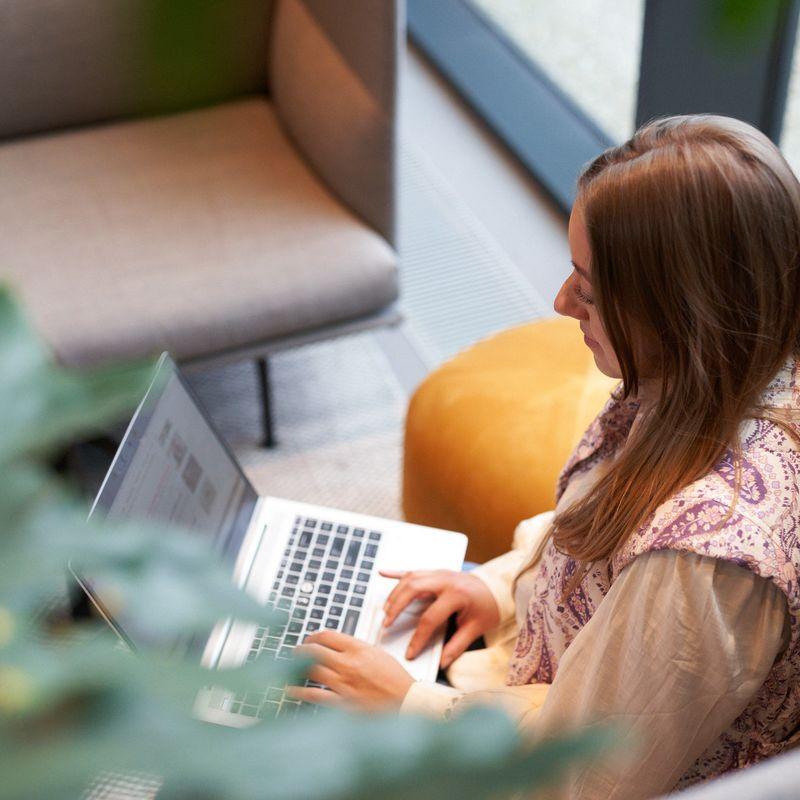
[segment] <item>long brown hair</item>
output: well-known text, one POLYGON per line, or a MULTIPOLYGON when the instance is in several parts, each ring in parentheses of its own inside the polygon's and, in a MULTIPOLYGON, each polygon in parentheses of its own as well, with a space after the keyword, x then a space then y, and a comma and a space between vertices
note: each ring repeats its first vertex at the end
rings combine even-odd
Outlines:
MULTIPOLYGON (((644 378, 654 378, 657 398, 613 461, 586 495, 556 515, 549 535, 557 549, 580 563, 564 595, 576 589, 592 562, 611 557, 638 526, 672 495, 708 472, 730 448, 738 460, 738 427, 748 416, 764 416, 785 426, 769 409, 755 409, 760 395, 791 353, 800 352, 800 184, 776 147, 764 135, 746 123, 726 117, 699 115, 664 118, 644 125, 626 143, 608 150, 590 163, 579 178, 577 199, 589 237, 593 293, 600 318, 621 367, 623 398, 635 398, 644 378)), ((523 572, 537 563, 548 541, 547 537, 523 572)))

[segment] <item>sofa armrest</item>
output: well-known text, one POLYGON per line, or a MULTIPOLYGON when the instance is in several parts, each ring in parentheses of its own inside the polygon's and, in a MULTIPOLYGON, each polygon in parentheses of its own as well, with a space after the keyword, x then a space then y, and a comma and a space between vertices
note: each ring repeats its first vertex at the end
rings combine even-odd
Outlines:
POLYGON ((277 0, 271 27, 269 82, 275 109, 286 131, 308 163, 334 194, 392 244, 395 232, 396 107, 401 39, 404 29, 401 0, 350 0, 345 7, 327 0, 277 0))

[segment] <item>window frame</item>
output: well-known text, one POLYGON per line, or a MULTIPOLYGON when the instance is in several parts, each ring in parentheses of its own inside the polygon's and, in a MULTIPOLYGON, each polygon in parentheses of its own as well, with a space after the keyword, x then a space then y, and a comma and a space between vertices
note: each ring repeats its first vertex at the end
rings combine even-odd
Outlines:
MULTIPOLYGON (((407 0, 408 29, 411 39, 542 186, 566 215, 575 199, 575 183, 582 166, 614 142, 552 79, 512 42, 502 29, 468 0, 407 0)), ((766 14, 746 56, 739 50, 728 52, 707 40, 708 18, 699 13, 697 0, 646 0, 637 99, 636 124, 665 114, 706 112, 721 113, 750 121, 778 142, 785 111, 800 5, 800 0, 771 0, 760 7, 766 14), (733 87, 729 79, 733 54, 740 65, 733 87)), ((726 0, 716 0, 720 8, 726 0)))

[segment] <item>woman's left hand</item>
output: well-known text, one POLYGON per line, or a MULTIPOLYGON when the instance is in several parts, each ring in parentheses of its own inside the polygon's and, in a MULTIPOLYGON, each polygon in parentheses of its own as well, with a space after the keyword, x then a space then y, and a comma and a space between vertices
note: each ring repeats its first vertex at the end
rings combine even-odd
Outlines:
POLYGON ((336 631, 321 631, 309 635, 303 644, 295 648, 295 653, 313 659, 316 663, 311 667, 308 676, 311 680, 326 685, 328 689, 294 686, 288 688, 287 692, 297 699, 325 705, 340 706, 367 711, 387 711, 399 709, 410 686, 414 683, 414 679, 393 656, 376 646, 368 644, 353 637, 336 631))

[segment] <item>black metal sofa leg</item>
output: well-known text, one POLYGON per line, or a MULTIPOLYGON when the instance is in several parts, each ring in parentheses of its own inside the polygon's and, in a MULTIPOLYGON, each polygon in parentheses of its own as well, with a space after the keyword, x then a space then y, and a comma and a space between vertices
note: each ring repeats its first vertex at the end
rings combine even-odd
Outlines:
POLYGON ((275 446, 276 442, 274 437, 273 416, 271 389, 269 377, 269 363, 266 357, 257 358, 257 368, 262 402, 263 424, 263 446, 270 448, 275 446))

